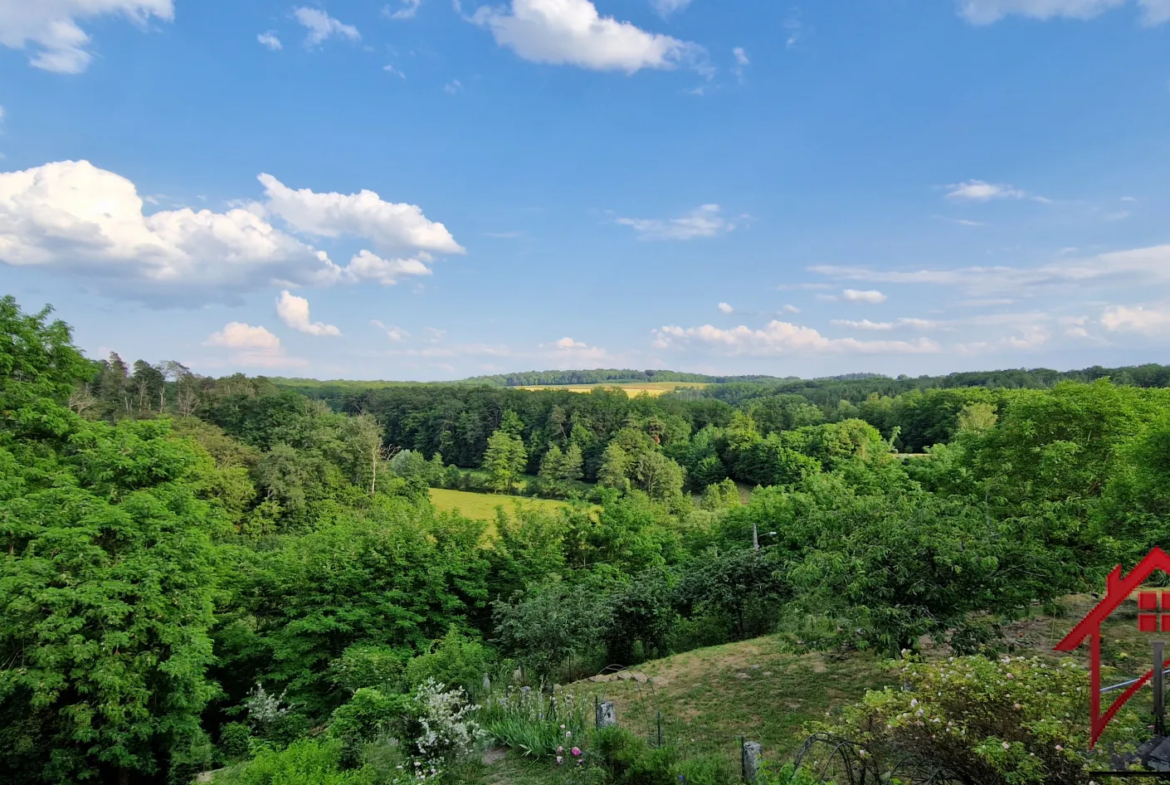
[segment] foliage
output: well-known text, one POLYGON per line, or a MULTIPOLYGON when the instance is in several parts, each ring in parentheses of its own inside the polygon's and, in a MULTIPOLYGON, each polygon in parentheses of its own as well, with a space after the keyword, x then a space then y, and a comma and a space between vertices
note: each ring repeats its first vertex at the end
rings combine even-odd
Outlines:
POLYGON ((484 458, 484 468, 488 473, 490 487, 497 492, 512 493, 516 482, 523 473, 527 460, 527 453, 521 439, 501 428, 494 433, 488 442, 488 448, 484 458))
POLYGON ((551 674, 574 654, 597 646, 605 620, 605 608, 595 592, 584 586, 569 586, 558 581, 538 588, 511 602, 496 601, 493 614, 497 634, 504 651, 515 654, 542 677, 551 674))
POLYGON ((480 685, 484 674, 488 672, 492 654, 484 645, 459 633, 453 626, 442 639, 433 643, 427 652, 411 659, 406 665, 405 674, 406 683, 412 688, 418 688, 429 681, 433 681, 460 688, 469 693, 480 685))
POLYGON ((523 756, 552 762, 559 756, 565 758, 565 749, 585 744, 586 732, 594 720, 590 715, 592 709, 570 692, 557 692, 550 694, 531 688, 515 688, 501 689, 497 685, 480 696, 482 708, 478 715, 488 737, 495 743, 506 746, 523 756))
POLYGON ((342 762, 342 744, 332 739, 320 740, 305 739, 295 742, 283 750, 264 749, 251 761, 217 776, 216 781, 232 785, 375 785, 374 772, 368 769, 344 770, 342 762))
MULTIPOLYGON (((839 722, 823 724, 818 728, 862 744, 880 769, 887 770, 905 756, 914 756, 927 767, 942 768, 965 781, 997 785, 1050 784, 1083 782, 1085 765, 1094 759, 1096 767, 1108 767, 1103 754, 1090 756, 1085 718, 1089 717, 1090 685, 1089 674, 1070 659, 1055 665, 1036 659, 965 657, 934 663, 906 662, 900 665, 905 688, 869 692, 862 703, 848 710, 839 722)), ((1101 743, 1104 750, 1112 743, 1132 744, 1144 736, 1143 720, 1136 712, 1123 710, 1114 720, 1101 743)))

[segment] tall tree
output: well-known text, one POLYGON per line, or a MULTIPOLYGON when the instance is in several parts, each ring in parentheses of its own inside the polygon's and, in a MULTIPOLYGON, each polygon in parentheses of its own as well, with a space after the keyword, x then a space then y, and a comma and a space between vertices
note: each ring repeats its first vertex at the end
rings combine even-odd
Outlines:
POLYGON ((581 447, 577 444, 573 442, 565 452, 561 465, 559 477, 562 481, 569 482, 576 482, 582 480, 584 461, 581 447))
POLYGON ((523 473, 527 460, 527 453, 522 441, 516 436, 510 434, 501 428, 495 432, 489 440, 483 468, 489 473, 489 485, 497 492, 510 493, 514 488, 516 482, 523 473))

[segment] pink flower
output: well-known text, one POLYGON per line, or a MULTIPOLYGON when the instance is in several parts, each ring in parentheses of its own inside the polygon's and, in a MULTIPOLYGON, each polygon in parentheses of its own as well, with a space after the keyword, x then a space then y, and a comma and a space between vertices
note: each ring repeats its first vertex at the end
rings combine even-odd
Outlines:
POLYGON ((581 750, 577 747, 573 747, 571 751, 572 755, 576 757, 581 755, 581 750))

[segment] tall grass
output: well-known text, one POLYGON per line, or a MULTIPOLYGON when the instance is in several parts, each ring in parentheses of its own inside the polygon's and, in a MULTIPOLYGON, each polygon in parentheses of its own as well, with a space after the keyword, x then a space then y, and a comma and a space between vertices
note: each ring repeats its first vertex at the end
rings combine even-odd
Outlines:
POLYGON ((593 723, 592 706, 584 704, 571 693, 555 690, 547 692, 541 688, 514 688, 492 689, 476 696, 480 707, 476 719, 494 743, 506 746, 525 757, 532 758, 554 757, 578 744, 583 744, 586 733, 593 723))

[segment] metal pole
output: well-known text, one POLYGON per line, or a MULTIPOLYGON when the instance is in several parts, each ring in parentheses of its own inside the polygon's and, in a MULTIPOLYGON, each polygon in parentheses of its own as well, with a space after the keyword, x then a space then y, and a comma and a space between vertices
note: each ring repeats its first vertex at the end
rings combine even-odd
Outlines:
POLYGON ((759 542, 757 526, 757 522, 753 521, 753 548, 758 551, 760 547, 759 542))
POLYGON ((1165 642, 1156 640, 1153 644, 1154 667, 1153 672, 1153 678, 1155 729, 1155 734, 1159 736, 1165 736, 1165 705, 1164 684, 1165 642))
POLYGON ((662 726, 662 719, 661 712, 658 712, 656 717, 657 725, 657 745, 660 749, 663 745, 662 726))

